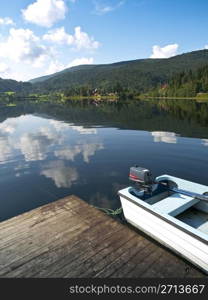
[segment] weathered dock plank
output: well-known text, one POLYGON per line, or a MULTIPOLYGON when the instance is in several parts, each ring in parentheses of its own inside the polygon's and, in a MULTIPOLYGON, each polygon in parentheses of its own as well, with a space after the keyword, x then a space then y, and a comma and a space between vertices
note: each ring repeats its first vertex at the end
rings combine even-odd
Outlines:
POLYGON ((94 208, 85 202, 74 196, 70 196, 38 208, 6 221, 0 223, 0 277, 19 277, 23 278, 30 277, 69 277, 67 278, 86 277, 90 278, 95 277, 110 277, 130 277, 134 278, 141 277, 201 277, 205 276, 202 272, 182 259, 160 246, 151 239, 147 238, 130 228, 120 223, 94 208))

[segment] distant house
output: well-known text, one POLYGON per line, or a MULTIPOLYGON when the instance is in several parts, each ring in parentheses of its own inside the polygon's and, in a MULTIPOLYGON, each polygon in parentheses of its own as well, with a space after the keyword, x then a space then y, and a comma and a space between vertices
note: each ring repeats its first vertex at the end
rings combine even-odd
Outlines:
POLYGON ((168 84, 166 83, 162 85, 161 88, 162 89, 166 89, 168 86, 168 84))
POLYGON ((98 93, 98 89, 97 88, 93 90, 92 93, 93 95, 97 95, 98 93))

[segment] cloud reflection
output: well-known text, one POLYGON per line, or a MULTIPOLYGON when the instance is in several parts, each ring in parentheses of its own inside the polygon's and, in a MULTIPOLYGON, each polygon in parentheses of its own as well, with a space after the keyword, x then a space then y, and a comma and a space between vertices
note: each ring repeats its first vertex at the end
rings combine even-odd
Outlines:
POLYGON ((50 120, 50 124, 59 132, 67 129, 71 129, 76 131, 80 133, 80 134, 91 135, 97 134, 97 129, 95 128, 86 128, 82 126, 77 126, 73 124, 68 123, 64 123, 60 121, 54 120, 50 120))
POLYGON ((29 133, 25 134, 21 137, 19 142, 16 146, 16 148, 20 150, 25 159, 25 161, 32 161, 43 160, 46 158, 47 148, 51 141, 49 140, 47 136, 42 135, 38 133, 36 134, 32 134, 29 133))
POLYGON ((41 127, 37 129, 36 133, 30 132, 25 133, 20 136, 17 143, 13 146, 17 149, 20 150, 26 161, 34 161, 43 160, 47 158, 47 154, 50 146, 61 144, 64 140, 62 135, 58 133, 54 130, 49 127, 41 127))
POLYGON ((203 139, 201 140, 203 145, 206 146, 208 146, 208 139, 203 139))
POLYGON ((56 120, 49 120, 31 115, 27 115, 14 118, 9 118, 0 124, 0 161, 4 162, 15 153, 18 154, 18 150, 24 157, 25 161, 39 161, 47 159, 48 153, 53 153, 56 158, 74 161, 75 157, 79 154, 81 154, 85 162, 89 164, 90 158, 98 150, 104 149, 102 143, 87 140, 83 139, 84 137, 73 146, 68 141, 70 129, 79 133, 77 134, 88 135, 93 135, 97 133, 97 130, 93 128, 85 128, 82 126, 75 126, 75 125, 56 120), (54 151, 50 147, 59 148, 54 151), (67 144, 67 148, 63 147, 67 144))
POLYGON ((0 162, 7 161, 10 156, 12 155, 12 151, 13 151, 11 135, 15 132, 16 128, 16 122, 17 124, 16 118, 8 118, 8 119, 1 123, 0 124, 0 162))
POLYGON ((86 128, 82 126, 72 126, 74 125, 70 126, 71 128, 71 129, 75 130, 81 134, 86 134, 84 135, 93 134, 97 134, 97 129, 95 128, 86 128))
POLYGON ((52 179, 57 187, 60 188, 70 188, 74 182, 76 182, 78 178, 78 173, 76 169, 65 165, 63 161, 58 160, 56 161, 52 161, 47 164, 43 167, 43 169, 40 174, 45 176, 46 177, 52 179))
POLYGON ((177 136, 179 135, 173 132, 157 131, 153 131, 155 132, 151 132, 152 137, 153 135, 154 142, 158 142, 171 143, 175 143, 173 144, 177 143, 177 136))
POLYGON ((69 147, 65 149, 62 149, 54 151, 54 155, 60 159, 64 159, 74 161, 75 157, 80 154, 82 155, 84 162, 89 163, 90 161, 90 157, 95 155, 96 151, 104 149, 103 144, 101 143, 85 143, 83 144, 79 144, 72 147, 69 147))
POLYGON ((2 162, 8 160, 9 156, 10 157, 12 153, 12 148, 10 144, 10 142, 7 136, 0 136, 0 161, 2 162))
POLYGON ((11 134, 15 132, 17 124, 17 118, 8 118, 8 119, 1 123, 0 124, 0 132, 2 133, 11 134))

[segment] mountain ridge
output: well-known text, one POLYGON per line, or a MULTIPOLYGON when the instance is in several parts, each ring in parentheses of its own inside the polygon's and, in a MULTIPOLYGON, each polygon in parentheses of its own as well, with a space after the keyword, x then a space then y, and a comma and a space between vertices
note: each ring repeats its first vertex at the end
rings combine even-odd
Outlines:
POLYGON ((74 93, 81 94, 82 92, 77 90, 83 88, 84 88, 86 93, 91 93, 93 89, 98 89, 101 94, 110 93, 125 89, 132 93, 144 93, 154 88, 159 84, 164 84, 174 75, 183 71, 195 70, 208 64, 208 50, 199 50, 175 56, 170 58, 154 59, 143 59, 128 61, 124 61, 111 64, 93 65, 84 65, 75 67, 53 74, 48 78, 40 82, 36 81, 33 86, 37 93, 66 92, 70 95, 74 93))
POLYGON ((107 95, 110 93, 120 93, 124 92, 127 94, 142 94, 154 89, 157 87, 167 83, 173 77, 177 74, 182 72, 186 72, 190 70, 194 71, 204 66, 208 65, 208 49, 204 49, 181 54, 168 58, 156 58, 158 59, 149 58, 132 60, 116 62, 108 64, 95 64, 74 66, 53 74, 35 78, 27 82, 18 82, 14 80, 6 79, 0 79, 0 92, 11 91, 21 93, 27 93, 48 94, 62 92, 69 96, 75 95, 84 96, 92 95, 94 90, 98 90, 100 94, 107 95))
POLYGON ((80 71, 81 70, 94 68, 101 67, 99 68, 113 67, 122 66, 126 64, 145 63, 149 64, 153 63, 153 64, 162 62, 174 60, 180 58, 184 58, 184 56, 188 56, 197 54, 202 53, 207 53, 207 57, 208 55, 208 49, 203 49, 201 50, 193 51, 180 54, 167 58, 148 58, 131 60, 114 62, 113 63, 101 64, 90 64, 74 66, 60 71, 55 73, 39 77, 34 78, 30 80, 29 81, 29 82, 34 83, 41 82, 51 78, 62 74, 68 72, 80 71))

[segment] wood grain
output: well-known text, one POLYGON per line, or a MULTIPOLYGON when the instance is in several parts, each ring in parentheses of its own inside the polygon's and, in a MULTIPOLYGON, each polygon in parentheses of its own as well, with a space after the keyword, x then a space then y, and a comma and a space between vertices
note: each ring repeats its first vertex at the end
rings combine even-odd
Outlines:
POLYGON ((134 278, 143 277, 204 277, 205 275, 196 268, 147 237, 138 233, 131 228, 118 222, 75 196, 70 196, 65 198, 51 203, 30 211, 6 221, 0 223, 0 277, 26 278, 41 277, 57 277, 61 278, 65 277, 72 278, 83 277, 87 278, 98 277, 102 278, 112 277, 116 278, 123 277, 130 277, 134 278))

